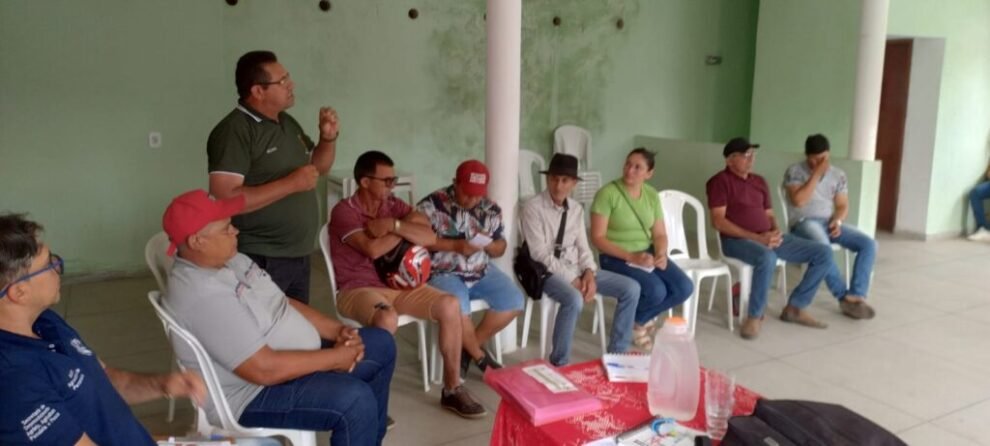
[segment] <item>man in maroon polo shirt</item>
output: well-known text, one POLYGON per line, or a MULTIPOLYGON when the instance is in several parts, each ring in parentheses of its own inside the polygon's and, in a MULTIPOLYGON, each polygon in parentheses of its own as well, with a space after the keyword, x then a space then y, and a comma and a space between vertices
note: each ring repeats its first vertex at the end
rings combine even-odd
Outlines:
POLYGON ((729 141, 723 150, 727 168, 709 179, 706 188, 713 224, 720 234, 724 254, 753 266, 753 271, 747 316, 740 331, 743 339, 752 339, 759 335, 768 292, 778 257, 790 263, 807 263, 808 267, 800 282, 791 294, 780 316, 782 320, 816 328, 826 328, 827 324, 814 319, 805 309, 812 301, 833 260, 830 247, 786 234, 782 234, 774 218, 768 185, 762 177, 752 172, 757 144, 752 144, 745 138, 737 137, 729 141))

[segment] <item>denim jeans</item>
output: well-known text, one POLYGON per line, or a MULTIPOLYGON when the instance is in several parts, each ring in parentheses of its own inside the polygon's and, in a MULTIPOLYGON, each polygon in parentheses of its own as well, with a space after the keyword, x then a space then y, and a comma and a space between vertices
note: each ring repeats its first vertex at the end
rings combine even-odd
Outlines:
POLYGON ((831 248, 827 245, 800 238, 790 234, 784 234, 782 244, 773 250, 762 244, 751 240, 722 237, 723 253, 727 256, 739 259, 753 267, 748 316, 757 318, 762 316, 766 305, 768 293, 778 257, 788 262, 809 264, 807 270, 788 300, 789 305, 799 308, 805 308, 812 302, 818 287, 834 263, 831 248))
POLYGON ((640 285, 641 292, 636 310, 635 319, 636 324, 642 325, 647 323, 663 312, 682 303, 690 297, 694 288, 693 281, 672 261, 668 260, 666 269, 662 270, 656 267, 651 273, 629 266, 621 259, 605 254, 600 254, 600 261, 601 269, 623 275, 633 279, 640 285))
POLYGON ((429 281, 429 285, 457 297, 460 302, 462 314, 466 315, 470 314, 470 300, 480 299, 485 301, 493 311, 501 312, 522 310, 524 303, 524 296, 519 288, 512 279, 490 262, 482 279, 469 286, 463 279, 456 275, 447 273, 433 275, 429 281))
POLYGON ((990 199, 990 181, 984 181, 973 188, 970 194, 970 202, 975 218, 977 226, 976 230, 980 228, 990 229, 990 226, 987 221, 984 206, 984 202, 986 199, 990 199))
MULTIPOLYGON (((613 297, 618 300, 613 319, 611 335, 607 349, 608 353, 623 353, 628 349, 631 339, 633 320, 640 294, 640 287, 637 282, 626 276, 602 270, 597 272, 595 280, 598 293, 605 297, 613 297)), ((544 293, 551 299, 560 304, 555 320, 552 338, 553 346, 549 361, 557 367, 569 363, 569 357, 574 330, 578 317, 583 309, 584 299, 578 289, 560 275, 550 275, 544 283, 544 293)))
POLYGON ((794 235, 828 245, 835 243, 857 254, 856 255, 851 280, 848 289, 835 262, 831 262, 831 267, 826 275, 824 280, 831 293, 840 300, 848 294, 866 298, 869 289, 870 277, 876 256, 877 246, 876 242, 855 228, 842 224, 840 236, 831 238, 828 232, 828 220, 805 218, 795 224, 791 230, 794 235))
POLYGON ((270 278, 282 291, 286 296, 307 304, 309 303, 310 283, 310 273, 311 269, 310 256, 296 257, 271 257, 248 253, 244 253, 269 274, 270 278))
POLYGON ((315 372, 277 385, 267 386, 251 401, 238 420, 244 426, 326 431, 332 431, 330 444, 336 446, 380 445, 385 434, 390 381, 394 370, 396 350, 394 340, 391 334, 379 328, 367 327, 358 330, 365 346, 365 356, 350 373, 340 372, 315 372))

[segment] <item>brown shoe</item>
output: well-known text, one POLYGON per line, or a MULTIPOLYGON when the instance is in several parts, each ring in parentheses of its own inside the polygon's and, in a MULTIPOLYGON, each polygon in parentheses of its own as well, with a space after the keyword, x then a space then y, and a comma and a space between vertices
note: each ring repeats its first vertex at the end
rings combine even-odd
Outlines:
POLYGON ((441 406, 464 418, 468 418, 472 419, 484 417, 487 413, 486 409, 471 396, 463 385, 461 385, 452 390, 442 389, 441 406))
POLYGON ((808 312, 789 305, 783 309, 780 318, 786 322, 791 322, 813 328, 823 329, 829 326, 825 323, 814 319, 808 312))
POLYGON ((762 322, 762 317, 757 318, 753 317, 747 317, 743 323, 740 330, 740 334, 743 339, 755 339, 759 334, 761 328, 762 322))
POLYGON ((845 300, 841 300, 839 303, 842 313, 853 319, 872 319, 875 315, 875 311, 863 300, 852 302, 845 300))

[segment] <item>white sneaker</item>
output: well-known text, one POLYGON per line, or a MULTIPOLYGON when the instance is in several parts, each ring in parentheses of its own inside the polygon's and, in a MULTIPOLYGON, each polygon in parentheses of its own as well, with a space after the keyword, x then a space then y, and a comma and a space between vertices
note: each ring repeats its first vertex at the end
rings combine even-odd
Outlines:
POLYGON ((981 227, 973 233, 967 237, 968 240, 973 241, 990 241, 990 231, 985 228, 981 227))

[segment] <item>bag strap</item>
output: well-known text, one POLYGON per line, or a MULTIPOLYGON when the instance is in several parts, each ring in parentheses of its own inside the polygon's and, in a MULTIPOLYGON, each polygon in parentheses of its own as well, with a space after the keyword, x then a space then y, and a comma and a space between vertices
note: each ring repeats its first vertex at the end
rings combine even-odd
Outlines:
POLYGON ((561 255, 563 246, 562 247, 565 230, 568 211, 567 199, 565 197, 564 204, 564 210, 562 214, 559 226, 554 245, 554 257, 559 259, 561 255))
POLYGON ((652 234, 647 228, 636 209, 625 192, 621 190, 616 182, 610 183, 619 190, 620 196, 623 197, 638 221, 648 238, 652 240, 652 234))

